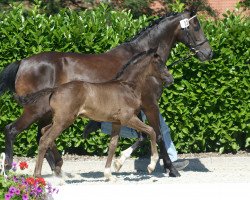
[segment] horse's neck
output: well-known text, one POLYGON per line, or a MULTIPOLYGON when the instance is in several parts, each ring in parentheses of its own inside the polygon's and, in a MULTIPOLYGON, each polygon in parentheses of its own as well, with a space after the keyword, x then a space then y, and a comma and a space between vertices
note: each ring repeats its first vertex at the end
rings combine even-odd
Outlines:
POLYGON ((152 49, 158 48, 157 52, 161 57, 161 58, 164 62, 167 60, 171 50, 176 41, 176 39, 175 32, 179 24, 179 17, 175 17, 175 18, 170 21, 171 20, 165 19, 160 23, 159 24, 155 24, 153 27, 149 28, 130 41, 125 43, 121 44, 107 52, 108 54, 115 55, 115 57, 124 61, 122 64, 124 64, 131 58, 137 54, 147 50, 152 49))
POLYGON ((168 58, 171 50, 176 41, 176 37, 175 32, 179 24, 179 17, 177 17, 169 21, 166 19, 160 23, 155 25, 151 28, 143 33, 133 40, 129 42, 130 46, 134 51, 135 52, 140 52, 145 51, 151 49, 158 48, 157 52, 161 57, 163 61, 166 61, 168 58))

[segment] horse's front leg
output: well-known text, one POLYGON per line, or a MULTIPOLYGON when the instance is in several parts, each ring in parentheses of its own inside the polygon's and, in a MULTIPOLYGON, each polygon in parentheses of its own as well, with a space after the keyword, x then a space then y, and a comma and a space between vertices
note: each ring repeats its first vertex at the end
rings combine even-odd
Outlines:
POLYGON ((112 127, 111 140, 109 146, 108 156, 107 159, 104 172, 104 176, 107 180, 112 181, 116 181, 116 179, 113 175, 112 177, 111 168, 112 159, 113 157, 118 143, 119 135, 119 134, 121 126, 117 124, 113 123, 112 122, 112 127))
POLYGON ((171 161, 167 151, 165 147, 161 133, 160 127, 160 123, 159 114, 160 114, 158 106, 154 106, 150 105, 152 106, 146 106, 144 110, 143 110, 148 120, 150 126, 152 126, 156 133, 157 137, 157 142, 160 149, 160 151, 162 155, 164 166, 165 169, 169 169, 169 176, 173 177, 177 177, 180 176, 179 172, 176 170, 171 161))

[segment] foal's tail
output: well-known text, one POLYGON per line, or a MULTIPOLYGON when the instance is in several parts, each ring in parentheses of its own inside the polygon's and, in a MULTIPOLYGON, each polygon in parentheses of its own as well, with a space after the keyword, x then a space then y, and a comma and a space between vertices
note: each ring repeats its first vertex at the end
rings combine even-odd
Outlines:
POLYGON ((16 75, 20 65, 20 61, 16 61, 16 62, 9 64, 5 69, 1 71, 0 76, 0 97, 4 92, 8 91, 15 92, 15 83, 16 75))
POLYGON ((37 92, 25 95, 26 96, 21 96, 15 95, 15 99, 22 105, 24 106, 25 105, 35 103, 42 97, 44 97, 46 95, 51 95, 55 89, 56 88, 45 88, 47 89, 43 89, 37 92))

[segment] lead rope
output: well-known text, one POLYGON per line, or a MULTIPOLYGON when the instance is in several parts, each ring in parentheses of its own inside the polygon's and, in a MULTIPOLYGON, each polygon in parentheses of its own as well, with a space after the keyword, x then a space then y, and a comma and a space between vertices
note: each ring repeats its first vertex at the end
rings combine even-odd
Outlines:
POLYGON ((184 61, 185 60, 189 60, 192 56, 196 55, 199 51, 195 51, 194 53, 192 52, 187 53, 187 56, 179 59, 176 61, 175 61, 166 67, 168 67, 169 68, 179 63, 184 61))
POLYGON ((0 163, 1 161, 0 165, 1 171, 0 175, 3 175, 6 179, 7 176, 5 172, 5 157, 6 159, 5 153, 1 153, 0 163))

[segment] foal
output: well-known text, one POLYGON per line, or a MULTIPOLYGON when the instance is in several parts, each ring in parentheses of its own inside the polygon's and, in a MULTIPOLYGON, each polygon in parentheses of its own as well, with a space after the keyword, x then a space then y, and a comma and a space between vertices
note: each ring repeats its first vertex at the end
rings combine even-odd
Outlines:
POLYGON ((137 116, 142 108, 141 96, 143 92, 142 90, 147 83, 147 78, 152 76, 158 79, 166 79, 166 74, 169 74, 166 67, 164 69, 164 64, 160 57, 156 54, 154 50, 148 50, 150 51, 143 52, 132 58, 122 69, 114 80, 102 84, 96 83, 91 83, 80 81, 75 81, 67 83, 53 89, 46 89, 23 97, 19 97, 19 100, 25 104, 30 104, 36 101, 42 96, 47 95, 48 99, 53 115, 53 123, 42 129, 43 136, 41 138, 39 143, 38 154, 34 175, 37 176, 41 176, 41 171, 43 159, 46 151, 63 130, 70 126, 78 116, 83 116, 98 121, 108 121, 113 123, 112 128, 111 140, 109 146, 109 151, 104 173, 105 178, 109 180, 113 179, 110 168, 112 160, 117 144, 121 125, 130 127, 145 133, 150 137, 151 143, 151 161, 148 167, 148 172, 151 173, 155 168, 158 159, 158 155, 156 143, 156 134, 153 128, 143 123, 137 116))

